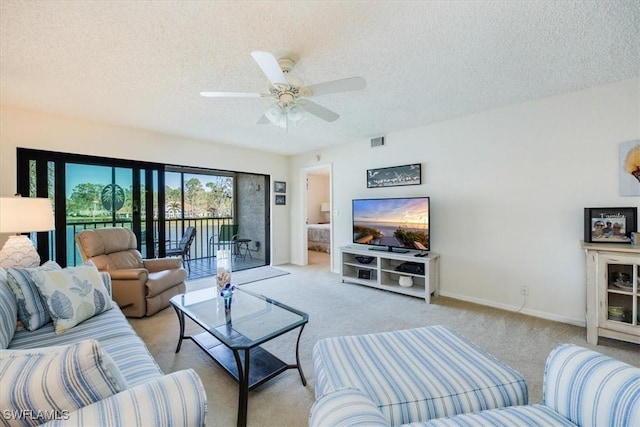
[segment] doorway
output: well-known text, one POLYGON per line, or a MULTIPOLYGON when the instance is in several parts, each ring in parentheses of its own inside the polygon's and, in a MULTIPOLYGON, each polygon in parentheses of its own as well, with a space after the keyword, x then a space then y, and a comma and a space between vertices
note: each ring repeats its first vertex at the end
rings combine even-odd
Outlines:
POLYGON ((332 240, 333 230, 332 226, 331 189, 331 165, 323 165, 304 170, 304 176, 306 192, 305 203, 303 210, 305 227, 303 247, 306 251, 306 260, 305 265, 312 265, 332 270, 332 240))

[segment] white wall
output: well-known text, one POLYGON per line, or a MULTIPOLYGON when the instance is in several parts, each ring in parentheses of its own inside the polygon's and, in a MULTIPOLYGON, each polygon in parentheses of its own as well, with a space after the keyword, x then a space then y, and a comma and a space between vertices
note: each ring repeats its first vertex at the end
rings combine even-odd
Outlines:
MULTIPOLYGON (((286 181, 288 176, 288 159, 283 156, 172 136, 140 130, 62 117, 5 106, 0 106, 0 195, 7 196, 16 192, 16 147, 146 161, 176 165, 201 167, 272 175, 272 180, 286 181)), ((273 265, 289 262, 289 209, 272 209, 271 224, 272 230, 271 252, 273 265)), ((4 242, 6 235, 0 240, 4 242)))
MULTIPOLYGON (((371 148, 369 139, 295 156, 291 160, 292 194, 301 193, 301 170, 319 162, 333 164, 333 216, 334 236, 332 252, 335 269, 339 268, 339 246, 351 243, 351 199, 370 197, 431 196, 432 250, 441 254, 441 294, 507 309, 518 309, 525 299, 519 294, 521 285, 529 286, 529 294, 522 312, 584 326, 585 310, 585 260, 579 244, 583 236, 583 208, 601 206, 639 206, 640 197, 618 197, 618 143, 640 138, 640 79, 633 79, 507 107, 404 131, 386 134, 384 147, 371 148), (366 169, 422 162, 423 185, 378 189, 366 189, 366 169)), ((293 263, 302 263, 300 249, 304 227, 296 197, 292 197, 292 220, 291 249, 293 263)))
POLYGON ((322 202, 329 202, 329 179, 328 175, 322 175, 308 174, 307 207, 307 218, 309 224, 314 224, 326 222, 325 213, 320 212, 322 202))

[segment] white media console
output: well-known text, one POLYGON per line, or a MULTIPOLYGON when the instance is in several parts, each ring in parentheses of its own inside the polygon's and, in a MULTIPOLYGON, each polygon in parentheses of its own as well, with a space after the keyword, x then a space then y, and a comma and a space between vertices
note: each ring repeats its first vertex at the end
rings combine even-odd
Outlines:
POLYGON ((439 292, 439 255, 429 251, 428 256, 420 257, 415 255, 421 252, 412 250, 407 253, 400 253, 375 250, 370 250, 368 246, 350 245, 341 247, 341 276, 342 282, 354 283, 425 299, 426 303, 430 303, 431 295, 438 296, 439 292), (419 264, 424 267, 424 272, 412 272, 398 271, 397 268, 404 263, 411 263, 416 268, 419 264), (399 285, 401 277, 411 277, 402 281, 414 282, 412 286, 407 287, 399 285), (360 262, 355 257, 373 257, 372 261, 367 264, 360 262))

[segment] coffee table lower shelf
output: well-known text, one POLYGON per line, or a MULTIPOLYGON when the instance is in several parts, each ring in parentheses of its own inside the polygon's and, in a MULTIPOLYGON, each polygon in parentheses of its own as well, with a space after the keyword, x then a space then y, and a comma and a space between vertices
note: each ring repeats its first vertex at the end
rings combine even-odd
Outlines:
MULTIPOLYGON (((287 364, 258 345, 250 350, 249 367, 248 389, 252 390, 285 371, 289 369, 297 368, 297 366, 287 364)), ((217 339, 207 332, 184 338, 190 338, 229 374, 239 382, 238 368, 235 357, 234 352, 217 339)), ((239 351, 237 356, 241 359, 242 366, 245 366, 245 360, 244 351, 239 351)))

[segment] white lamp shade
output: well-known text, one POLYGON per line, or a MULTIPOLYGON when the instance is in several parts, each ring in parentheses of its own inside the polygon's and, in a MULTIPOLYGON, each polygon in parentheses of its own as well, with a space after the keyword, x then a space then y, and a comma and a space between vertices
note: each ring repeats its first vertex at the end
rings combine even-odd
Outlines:
POLYGON ((51 202, 48 198, 8 197, 2 197, 0 200, 0 233, 16 233, 37 232, 54 230, 55 228, 51 202))
MULTIPOLYGON (((55 230, 51 201, 47 198, 1 197, 0 202, 0 233, 23 233, 55 230)), ((21 235, 10 236, 0 252, 0 266, 5 268, 14 267, 37 267, 40 263, 40 258, 32 242, 27 236, 21 235)))

